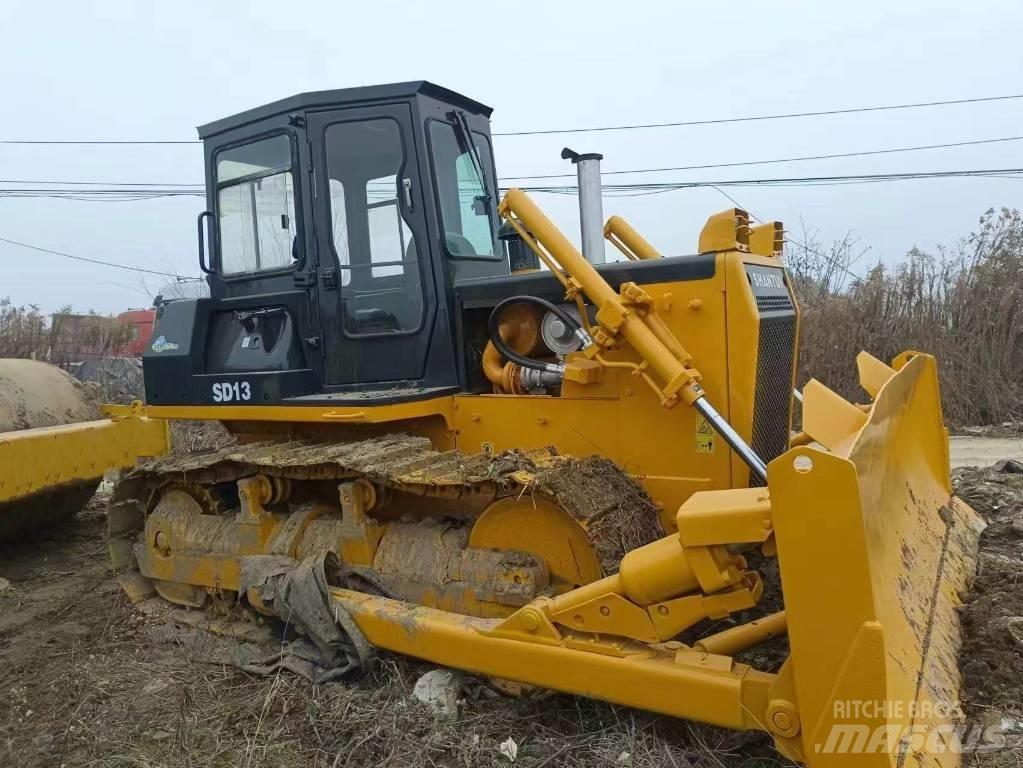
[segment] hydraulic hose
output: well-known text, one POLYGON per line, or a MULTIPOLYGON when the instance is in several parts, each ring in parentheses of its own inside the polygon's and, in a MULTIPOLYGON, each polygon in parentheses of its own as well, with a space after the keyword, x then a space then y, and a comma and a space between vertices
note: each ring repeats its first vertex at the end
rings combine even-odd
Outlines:
POLYGON ((535 304, 553 313, 580 338, 584 346, 588 346, 593 341, 583 327, 580 321, 555 304, 539 297, 524 295, 518 295, 504 299, 496 305, 489 316, 488 331, 490 338, 495 347, 505 359, 525 368, 543 371, 560 372, 564 369, 562 365, 547 363, 520 355, 510 348, 501 337, 499 329, 499 321, 502 310, 510 304, 522 302, 535 304))

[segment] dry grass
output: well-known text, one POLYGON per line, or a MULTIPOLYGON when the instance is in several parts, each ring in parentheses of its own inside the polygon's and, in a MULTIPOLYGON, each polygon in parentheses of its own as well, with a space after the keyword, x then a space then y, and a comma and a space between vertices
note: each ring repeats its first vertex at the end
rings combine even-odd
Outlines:
MULTIPOLYGON (((420 669, 402 660, 386 659, 358 686, 334 685, 318 688, 288 674, 267 679, 250 678, 227 667, 138 658, 121 646, 110 656, 92 654, 68 677, 49 681, 56 705, 49 711, 39 711, 7 733, 26 748, 8 753, 13 765, 45 765, 51 759, 72 765, 124 768, 131 766, 246 766, 330 768, 337 766, 509 766, 498 746, 509 737, 517 740, 519 765, 598 766, 709 766, 734 765, 741 757, 742 737, 583 700, 555 697, 541 702, 489 699, 468 702, 457 719, 438 718, 409 695, 420 669)), ((46 685, 48 675, 32 686, 46 685)))
POLYGON ((808 247, 791 246, 786 260, 794 275, 803 314, 799 386, 813 376, 848 398, 864 400, 856 379, 855 354, 864 349, 885 360, 908 348, 933 353, 938 357, 943 385, 943 403, 946 420, 954 425, 995 424, 1023 420, 1023 217, 1017 210, 988 211, 980 220, 978 230, 953 248, 930 254, 914 249, 897 268, 874 267, 862 280, 851 280, 847 271, 866 254, 848 237, 827 251, 804 234, 808 247))
POLYGON ((68 306, 48 317, 36 305, 16 306, 7 298, 0 298, 0 358, 31 358, 45 361, 64 367, 87 358, 103 357, 124 346, 131 339, 132 327, 115 319, 92 312, 85 314, 72 315, 68 306))
POLYGON ((90 739, 78 712, 83 737, 73 740, 65 754, 77 764, 117 768, 141 765, 184 766, 310 766, 466 766, 509 765, 497 748, 509 735, 519 743, 518 765, 561 765, 719 765, 737 754, 730 750, 718 752, 720 737, 701 744, 700 734, 681 725, 674 734, 652 716, 561 698, 540 703, 491 700, 468 703, 457 720, 439 719, 408 695, 418 671, 403 661, 391 659, 380 663, 374 673, 356 686, 311 687, 306 681, 285 675, 266 680, 249 678, 224 667, 165 668, 154 683, 150 664, 131 664, 120 675, 143 690, 165 685, 151 695, 130 699, 120 698, 121 706, 89 707, 104 723, 100 740, 90 739))
POLYGON ((221 423, 216 421, 175 420, 170 422, 171 430, 171 444, 173 453, 193 453, 199 451, 219 449, 229 445, 234 439, 221 423))

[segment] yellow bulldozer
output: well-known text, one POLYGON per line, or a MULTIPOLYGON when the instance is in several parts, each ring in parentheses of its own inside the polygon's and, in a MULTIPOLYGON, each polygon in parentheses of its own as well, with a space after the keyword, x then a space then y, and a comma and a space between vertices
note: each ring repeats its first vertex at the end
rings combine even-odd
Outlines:
MULTIPOLYGON (((791 281, 782 263, 782 223, 751 224, 747 212, 732 208, 709 217, 692 254, 664 255, 619 216, 603 221, 598 154, 562 153, 578 170, 582 249, 577 249, 521 189, 498 194, 487 106, 425 81, 303 94, 202 126, 208 207, 198 218, 199 259, 211 296, 163 302, 144 361, 147 406, 117 411, 103 429, 138 429, 172 419, 219 420, 237 439, 225 449, 147 460, 123 475, 109 510, 111 556, 125 591, 135 601, 153 595, 195 609, 237 601, 299 629, 315 644, 321 681, 347 677, 365 668, 374 647, 477 673, 727 727, 767 731, 783 755, 814 767, 958 765, 954 740, 959 696, 957 607, 971 577, 980 522, 952 493, 934 358, 910 352, 887 363, 862 353, 857 362, 868 405, 852 404, 814 380, 803 388, 801 430, 792 432, 799 315, 791 281), (758 670, 736 658, 763 641, 787 636, 788 657, 778 670, 758 670), (622 252, 623 260, 605 263, 607 242, 622 252), (781 585, 763 578, 775 562, 781 585)), ((65 482, 64 459, 79 451, 40 448, 19 472, 36 485, 65 482)), ((0 437, 2 456, 29 456, 10 445, 31 440, 31 430, 0 437)))

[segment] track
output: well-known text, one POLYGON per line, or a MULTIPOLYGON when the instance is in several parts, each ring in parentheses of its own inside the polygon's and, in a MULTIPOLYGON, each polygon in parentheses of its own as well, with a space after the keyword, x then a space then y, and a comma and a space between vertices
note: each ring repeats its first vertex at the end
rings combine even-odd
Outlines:
MULTIPOLYGON (((639 485, 611 462, 597 457, 582 459, 558 455, 551 450, 511 451, 496 456, 435 450, 427 438, 405 434, 393 434, 346 443, 309 441, 261 442, 231 446, 211 452, 162 458, 141 465, 118 484, 113 497, 119 509, 134 508, 133 513, 111 515, 111 551, 117 567, 128 566, 133 542, 144 521, 137 512, 151 513, 163 492, 180 487, 207 494, 203 506, 215 515, 233 509, 236 503, 229 495, 237 481, 257 475, 285 479, 302 494, 317 492, 321 499, 332 493, 335 505, 337 484, 365 477, 384 498, 379 515, 405 526, 412 516, 427 528, 443 520, 460 521, 466 533, 489 504, 504 499, 521 501, 520 508, 545 502, 568 512, 584 531, 604 573, 613 573, 624 553, 662 536, 657 509, 639 485)), ((499 549, 530 549, 492 536, 485 543, 471 545, 499 549)))

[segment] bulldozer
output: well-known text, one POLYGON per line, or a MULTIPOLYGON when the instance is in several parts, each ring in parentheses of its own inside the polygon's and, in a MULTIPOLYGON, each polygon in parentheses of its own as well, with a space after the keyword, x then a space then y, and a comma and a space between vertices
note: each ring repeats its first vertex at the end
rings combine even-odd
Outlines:
POLYGON ((767 732, 782 755, 813 767, 957 765, 959 604, 973 574, 980 521, 952 492, 935 359, 910 351, 887 363, 862 352, 856 361, 867 404, 851 403, 815 380, 803 387, 800 431, 792 431, 800 316, 791 278, 784 267, 782 222, 755 223, 737 207, 710 216, 692 252, 665 255, 618 215, 604 221, 599 154, 563 151, 578 173, 581 250, 519 189, 498 190, 488 106, 426 81, 300 94, 201 126, 208 204, 197 220, 198 259, 210 296, 162 302, 144 358, 146 406, 135 418, 218 420, 237 440, 224 449, 146 460, 122 477, 109 510, 110 558, 132 600, 154 596, 197 610, 237 602, 298 629, 316 647, 320 682, 359 674, 377 648, 484 675, 730 728, 767 732), (757 669, 740 659, 760 642, 785 636, 789 654, 778 670, 757 669), (608 244, 623 256, 608 263, 608 244))

